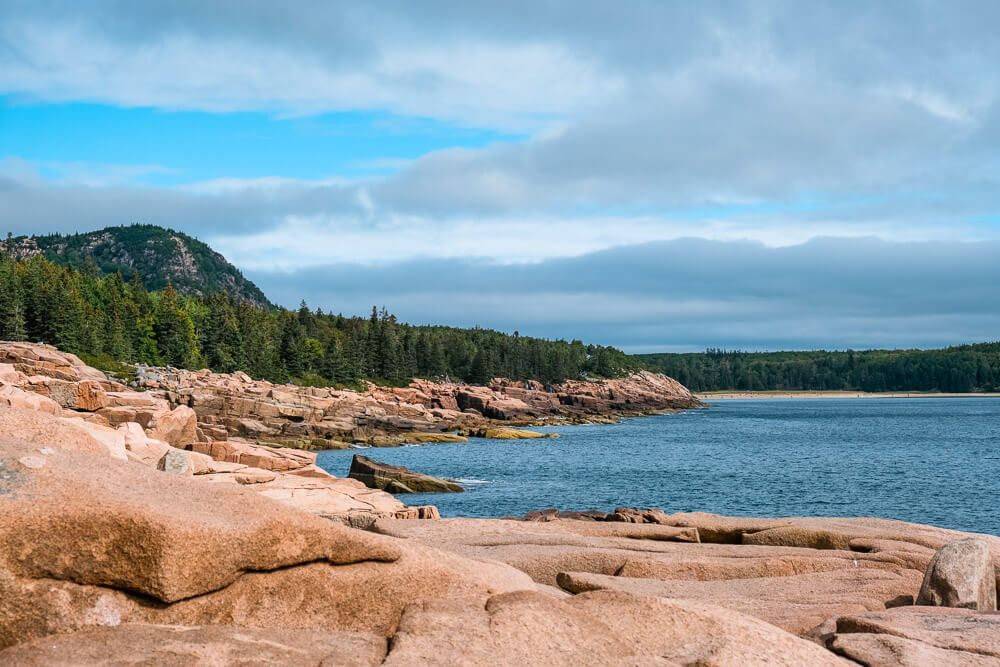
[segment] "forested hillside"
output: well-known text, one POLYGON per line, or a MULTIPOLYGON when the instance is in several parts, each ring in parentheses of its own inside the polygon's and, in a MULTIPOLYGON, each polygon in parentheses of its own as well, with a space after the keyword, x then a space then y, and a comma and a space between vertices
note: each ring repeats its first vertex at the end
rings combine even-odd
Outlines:
POLYGON ((203 296, 182 294, 169 283, 164 290, 148 291, 137 273, 127 282, 119 272, 108 275, 59 265, 38 254, 23 260, 0 256, 0 339, 45 342, 109 365, 113 360, 225 371, 242 370, 257 378, 313 384, 352 384, 362 379, 407 382, 413 377, 445 377, 480 384, 495 376, 556 382, 585 375, 616 376, 637 365, 635 360, 613 348, 503 334, 493 330, 411 326, 398 322, 394 315, 373 309, 370 317, 344 317, 302 307, 296 311, 262 306, 222 291, 203 296))
POLYGON ((12 237, 0 242, 0 253, 24 260, 39 253, 54 262, 85 271, 94 270, 106 275, 120 272, 127 282, 137 275, 148 291, 162 290, 170 283, 181 293, 202 296, 224 291, 237 299, 262 306, 270 305, 263 292, 226 259, 206 244, 183 233, 151 225, 136 224, 127 226, 111 227, 91 232, 68 235, 55 234, 29 237, 12 237))
POLYGON ((668 353, 636 355, 637 359, 649 367, 673 377, 694 391, 729 390, 854 390, 875 392, 892 391, 926 391, 961 392, 1000 391, 1000 343, 985 343, 930 350, 897 350, 774 352, 755 353, 709 350, 703 353, 676 354, 668 353))

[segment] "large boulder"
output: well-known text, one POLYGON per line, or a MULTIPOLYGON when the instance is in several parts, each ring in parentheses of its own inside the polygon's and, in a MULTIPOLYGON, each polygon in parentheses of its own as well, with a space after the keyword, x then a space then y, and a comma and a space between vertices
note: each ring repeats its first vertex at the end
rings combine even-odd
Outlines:
POLYGON ((197 415, 191 408, 184 406, 178 406, 172 410, 158 412, 147 428, 147 432, 150 437, 164 442, 172 446, 182 448, 195 442, 197 438, 197 415))
POLYGON ((916 603, 924 605, 965 608, 982 611, 997 611, 997 576, 993 562, 989 544, 983 539, 970 538, 948 543, 938 550, 929 564, 916 603))
POLYGON ((248 571, 223 588, 168 604, 108 586, 82 585, 63 580, 17 576, 0 568, 0 646, 48 635, 98 626, 113 626, 125 623, 143 623, 185 625, 235 625, 246 627, 371 632, 384 636, 393 634, 407 605, 423 599, 457 597, 475 600, 480 607, 488 596, 498 593, 535 588, 524 574, 501 564, 469 560, 424 546, 399 543, 400 558, 392 562, 366 561, 343 565, 320 561, 262 571, 248 571))
POLYGON ((33 392, 52 399, 62 407, 70 409, 91 412, 97 411, 109 405, 107 395, 101 383, 94 380, 82 380, 74 382, 41 375, 28 377, 25 388, 33 392))
POLYGON ((35 393, 23 390, 12 384, 0 382, 0 408, 9 408, 42 412, 54 415, 59 415, 63 412, 61 406, 52 399, 35 393))
POLYGON ((211 456, 214 460, 236 463, 261 469, 284 472, 298 470, 315 464, 317 455, 312 452, 286 448, 271 447, 238 440, 194 442, 184 448, 211 456))
POLYGON ((151 467, 157 467, 159 463, 171 448, 167 444, 149 437, 139 424, 134 422, 128 422, 122 425, 117 429, 123 434, 125 447, 130 461, 135 461, 151 467))
POLYGON ((315 667, 321 665, 344 667, 365 667, 381 665, 386 653, 386 638, 366 633, 326 632, 305 630, 240 628, 229 626, 188 626, 131 624, 114 627, 97 628, 34 640, 0 651, 0 663, 25 667, 61 667, 167 665, 219 665, 315 667))
POLYGON ((77 382, 83 380, 93 380, 111 388, 112 384, 104 373, 87 365, 76 355, 60 351, 51 345, 22 342, 7 342, 0 342, 0 363, 9 364, 26 376, 45 376, 71 382, 77 382))
POLYGON ((390 493, 451 492, 465 491, 461 485, 453 481, 411 471, 404 467, 385 464, 361 455, 354 455, 348 477, 360 481, 370 488, 382 489, 390 493))
POLYGON ((188 478, 168 476, 145 467, 66 450, 49 449, 10 440, 0 442, 0 464, 6 472, 0 497, 0 557, 14 575, 32 578, 42 577, 134 591, 167 603, 226 587, 247 571, 275 569, 313 561, 351 563, 371 560, 390 561, 399 557, 399 549, 389 541, 285 508, 251 492, 202 484, 188 478))

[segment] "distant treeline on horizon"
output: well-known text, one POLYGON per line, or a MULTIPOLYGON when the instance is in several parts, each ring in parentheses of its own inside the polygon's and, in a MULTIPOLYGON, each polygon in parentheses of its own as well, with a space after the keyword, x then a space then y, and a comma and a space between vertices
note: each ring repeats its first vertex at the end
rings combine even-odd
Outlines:
POLYGON ((107 370, 127 362, 226 372, 242 370, 259 379, 315 385, 355 385, 363 380, 405 384, 415 377, 445 377, 481 385, 495 376, 555 383, 569 378, 618 376, 638 367, 638 361, 617 349, 574 341, 548 340, 489 330, 403 324, 385 310, 372 310, 370 317, 345 317, 303 307, 293 310, 265 306, 218 291, 204 296, 182 293, 169 284, 165 289, 148 291, 138 273, 128 282, 117 272, 103 275, 96 263, 89 261, 80 269, 58 264, 41 255, 20 259, 0 255, 0 340, 25 340, 52 344, 107 370))
POLYGON ((791 390, 841 390, 875 392, 928 391, 967 393, 1000 391, 1000 341, 926 350, 897 350, 746 352, 709 349, 702 353, 660 353, 636 355, 637 359, 650 368, 673 377, 693 391, 738 390, 754 391, 791 390))

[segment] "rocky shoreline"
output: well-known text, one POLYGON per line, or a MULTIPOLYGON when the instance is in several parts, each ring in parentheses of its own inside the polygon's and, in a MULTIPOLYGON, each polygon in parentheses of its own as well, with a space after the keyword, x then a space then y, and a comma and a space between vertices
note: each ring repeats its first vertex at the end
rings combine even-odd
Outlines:
MULTIPOLYGON (((460 407, 459 389, 415 386, 400 390, 372 389, 351 398, 204 374, 183 391, 165 373, 149 391, 137 392, 51 347, 2 342, 0 362, 0 665, 190 664, 389 665, 655 664, 660 665, 1000 665, 1000 615, 995 610, 1000 571, 1000 538, 875 518, 747 518, 629 508, 603 512, 539 511, 521 519, 440 519, 432 507, 412 508, 358 480, 334 478, 315 466, 314 452, 265 444, 271 438, 405 437, 512 425, 520 420, 587 419, 612 405, 640 412, 694 405, 681 391, 639 401, 641 386, 652 394, 672 386, 655 376, 628 379, 634 395, 622 397, 621 385, 545 388, 500 385, 483 390, 478 415, 460 407), (252 440, 243 421, 249 419, 277 431, 252 440)), ((398 469, 370 467, 360 473, 389 484, 406 476, 398 469)))
POLYGON ((265 444, 310 449, 342 448, 354 443, 381 446, 460 440, 469 436, 488 437, 493 429, 505 427, 614 422, 622 418, 697 407, 703 404, 684 387, 669 377, 644 371, 619 379, 591 381, 568 381, 548 388, 535 381, 514 381, 498 378, 485 387, 415 379, 408 387, 396 388, 368 385, 366 392, 276 384, 252 379, 242 372, 226 374, 140 367, 135 386, 168 401, 172 407, 189 407, 197 414, 201 439, 249 438, 265 444))

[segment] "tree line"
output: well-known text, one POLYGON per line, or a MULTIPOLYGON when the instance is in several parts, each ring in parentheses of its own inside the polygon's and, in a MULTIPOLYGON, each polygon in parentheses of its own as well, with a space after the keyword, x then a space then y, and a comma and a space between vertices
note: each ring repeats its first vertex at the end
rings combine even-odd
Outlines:
POLYGON ((745 352, 710 349, 703 353, 669 353, 637 355, 645 365, 673 377, 694 391, 733 390, 838 390, 880 392, 922 391, 959 392, 983 392, 1000 391, 1000 343, 984 343, 929 350, 813 351, 791 352, 745 352))
POLYGON ((615 348, 507 334, 489 329, 407 325, 385 310, 373 308, 369 317, 346 316, 309 309, 304 302, 298 310, 260 306, 220 292, 204 296, 184 295, 168 284, 163 290, 147 291, 137 273, 127 282, 120 273, 104 274, 91 261, 79 269, 58 265, 39 255, 22 261, 0 256, 0 339, 50 343, 105 368, 117 361, 195 369, 207 367, 220 372, 243 370, 255 378, 314 385, 354 385, 363 380, 403 384, 415 377, 444 378, 481 385, 494 377, 538 380, 547 383, 589 376, 615 377, 637 367, 637 361, 615 348))

